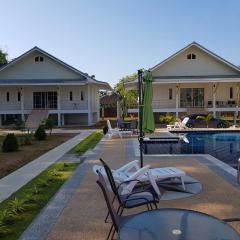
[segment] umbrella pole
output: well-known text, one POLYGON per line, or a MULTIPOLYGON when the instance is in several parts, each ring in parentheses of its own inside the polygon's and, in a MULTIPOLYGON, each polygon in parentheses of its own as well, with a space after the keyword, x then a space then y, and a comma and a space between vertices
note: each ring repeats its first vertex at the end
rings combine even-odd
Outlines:
POLYGON ((142 125, 143 116, 142 118, 143 112, 143 72, 142 70, 138 70, 138 85, 139 103, 139 136, 138 136, 140 151, 140 164, 142 168, 143 166, 143 138, 144 137, 143 130, 143 123, 142 125))

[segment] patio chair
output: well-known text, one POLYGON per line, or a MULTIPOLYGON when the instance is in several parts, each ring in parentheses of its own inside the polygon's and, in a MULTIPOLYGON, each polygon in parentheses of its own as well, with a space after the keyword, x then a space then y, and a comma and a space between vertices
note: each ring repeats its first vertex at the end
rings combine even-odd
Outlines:
POLYGON ((117 211, 116 211, 111 200, 111 198, 107 189, 107 186, 104 178, 100 172, 98 172, 99 180, 98 178, 97 183, 102 191, 105 201, 107 205, 108 210, 112 220, 112 224, 106 239, 108 240, 113 238, 116 232, 118 234, 121 227, 123 227, 126 221, 127 221, 135 215, 136 214, 126 216, 122 216, 122 211, 119 206, 117 211))
MULTIPOLYGON (((120 211, 120 215, 122 215, 124 208, 129 209, 141 206, 146 205, 148 210, 152 210, 153 209, 152 205, 154 205, 158 209, 157 204, 159 201, 158 197, 153 190, 153 193, 149 190, 145 190, 144 188, 144 184, 142 189, 138 188, 137 191, 133 191, 132 193, 128 194, 121 195, 118 190, 122 187, 121 186, 128 183, 123 182, 117 187, 114 180, 111 169, 106 165, 104 165, 104 168, 107 175, 107 179, 109 184, 110 184, 110 189, 108 188, 105 190, 110 190, 114 195, 112 202, 116 199, 118 200, 119 206, 118 211, 120 211)), ((105 219, 105 223, 107 220, 109 213, 108 213, 105 219)), ((97 175, 101 174, 98 170, 97 175)), ((132 180, 135 181, 137 180, 132 180)))
MULTIPOLYGON (((155 168, 151 169, 149 164, 140 169, 138 160, 135 160, 116 170, 111 170, 114 179, 119 185, 120 183, 130 181, 127 185, 122 187, 122 194, 131 193, 137 185, 139 181, 147 183, 150 183, 156 194, 161 198, 161 193, 157 183, 163 181, 163 180, 179 178, 180 179, 183 190, 185 190, 185 186, 183 177, 187 174, 180 169, 172 167, 155 168)), ((101 172, 105 176, 107 176, 104 167, 98 165, 94 165, 92 170, 96 173, 97 170, 101 172)), ((99 159, 103 165, 107 165, 109 167, 102 159, 99 159)))
POLYGON ((190 118, 186 117, 182 120, 184 121, 180 121, 179 119, 179 121, 174 123, 174 125, 169 124, 168 126, 167 124, 167 129, 169 130, 176 129, 180 129, 178 130, 182 129, 186 129, 187 128, 186 124, 189 119, 190 118))
POLYGON ((115 135, 118 135, 121 139, 123 134, 128 134, 132 135, 132 131, 122 131, 118 128, 112 128, 111 124, 109 120, 107 120, 108 132, 108 133, 111 137, 115 135))

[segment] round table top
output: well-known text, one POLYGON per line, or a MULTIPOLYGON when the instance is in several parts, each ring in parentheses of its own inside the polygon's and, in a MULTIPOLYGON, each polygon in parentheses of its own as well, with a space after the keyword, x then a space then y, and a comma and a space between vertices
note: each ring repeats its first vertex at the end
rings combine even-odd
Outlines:
POLYGON ((125 220, 122 225, 119 232, 119 239, 122 240, 191 240, 240 240, 240 235, 228 224, 212 216, 202 213, 194 211, 182 209, 168 209, 160 209, 149 211, 134 215, 134 216, 125 220))

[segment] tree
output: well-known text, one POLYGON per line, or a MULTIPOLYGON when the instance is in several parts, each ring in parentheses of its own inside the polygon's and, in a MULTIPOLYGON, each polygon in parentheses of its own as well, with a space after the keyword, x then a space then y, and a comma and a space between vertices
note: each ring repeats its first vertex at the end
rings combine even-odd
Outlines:
POLYGON ((8 54, 1 49, 0 50, 0 66, 8 63, 7 56, 8 54))
POLYGON ((120 106, 122 110, 122 118, 124 119, 128 114, 128 109, 131 104, 136 104, 137 102, 137 91, 132 89, 131 90, 127 90, 125 87, 125 83, 128 81, 131 81, 137 79, 137 73, 132 74, 132 75, 121 78, 114 88, 114 90, 120 97, 120 106))

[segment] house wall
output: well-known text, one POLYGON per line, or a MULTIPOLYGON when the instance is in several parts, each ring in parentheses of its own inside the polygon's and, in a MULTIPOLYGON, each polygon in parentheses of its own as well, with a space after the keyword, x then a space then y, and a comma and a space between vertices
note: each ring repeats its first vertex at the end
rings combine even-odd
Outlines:
MULTIPOLYGON (((176 85, 178 84, 153 84, 153 108, 175 108, 176 106, 176 85), (172 100, 169 99, 169 89, 172 88, 172 100)), ((219 83, 217 88, 216 95, 216 101, 222 101, 226 102, 230 100, 234 100, 236 101, 237 99, 237 83, 219 83), (230 87, 233 87, 233 98, 231 99, 230 98, 230 87)), ((180 105, 180 94, 181 88, 204 88, 204 104, 206 108, 208 104, 208 101, 213 101, 213 83, 197 83, 199 84, 191 83, 182 83, 180 84, 179 85, 179 107, 180 105)))
POLYGON ((20 87, 0 87, 0 110, 16 110, 21 109, 21 102, 18 101, 18 92, 22 90, 21 89, 20 87), (9 92, 9 101, 7 101, 7 92, 9 92))
POLYGON ((78 79, 80 80, 84 78, 80 76, 80 75, 68 69, 62 65, 52 60, 52 59, 37 52, 35 52, 31 54, 20 60, 10 67, 5 70, 1 71, 0 78, 1 79, 22 79, 26 80, 39 79, 78 79), (35 62, 35 57, 38 56, 43 56, 45 61, 41 62, 35 62))
MULTIPOLYGON (((88 105, 87 103, 88 97, 87 86, 60 86, 60 106, 61 110, 80 110, 87 109, 88 105), (73 94, 73 99, 71 102, 69 95, 71 90, 73 94), (81 100, 81 90, 85 99, 81 100)), ((0 87, 0 110, 21 110, 21 102, 18 101, 17 94, 21 91, 21 87, 0 87), (9 102, 7 102, 6 95, 9 91, 9 102)), ((24 110, 33 110, 33 92, 39 92, 58 91, 58 86, 23 86, 24 96, 24 110)), ((92 98, 92 102, 93 110, 97 109, 98 103, 99 102, 97 93, 97 87, 92 98)))
POLYGON ((153 76, 193 76, 214 75, 239 75, 238 71, 231 68, 225 64, 216 59, 195 46, 192 46, 185 51, 176 56, 172 59, 152 71, 153 76), (196 54, 196 59, 192 60, 187 59, 187 54, 192 53, 196 54))

